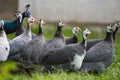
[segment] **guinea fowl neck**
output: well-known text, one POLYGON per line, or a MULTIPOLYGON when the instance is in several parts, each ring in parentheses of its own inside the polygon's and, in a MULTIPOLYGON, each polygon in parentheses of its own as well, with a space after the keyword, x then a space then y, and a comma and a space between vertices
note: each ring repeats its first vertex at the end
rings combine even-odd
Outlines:
POLYGON ((21 22, 22 24, 25 17, 24 13, 22 13, 22 20, 21 22))
POLYGON ((31 27, 28 22, 27 25, 26 31, 30 32, 31 31, 31 27))
POLYGON ((116 32, 118 31, 118 27, 114 30, 116 31, 113 31, 112 37, 113 35, 113 41, 115 41, 116 32))
POLYGON ((77 43, 78 40, 76 35, 74 33, 73 40, 75 40, 77 43))
POLYGON ((0 37, 5 37, 6 39, 6 34, 2 25, 0 28, 0 37))
POLYGON ((38 35, 41 35, 42 33, 42 25, 43 24, 39 23, 39 28, 38 35))
POLYGON ((58 37, 63 38, 62 29, 62 25, 61 27, 59 26, 58 25, 57 30, 54 36, 54 37, 58 37))
MULTIPOLYGON (((22 24, 25 17, 24 14, 22 14, 22 18, 21 22, 22 24)), ((16 19, 13 21, 11 22, 14 23, 19 22, 18 19, 20 18, 16 19)))
POLYGON ((20 23, 20 18, 18 18, 16 30, 16 32, 15 36, 18 36, 24 32, 24 28, 22 27, 23 19, 20 23))
POLYGON ((112 33, 106 32, 107 35, 106 36, 104 40, 104 41, 108 41, 112 42, 113 40, 112 33))
POLYGON ((84 45, 85 50, 87 47, 86 35, 85 37, 83 34, 82 39, 83 39, 81 43, 83 45, 84 45))

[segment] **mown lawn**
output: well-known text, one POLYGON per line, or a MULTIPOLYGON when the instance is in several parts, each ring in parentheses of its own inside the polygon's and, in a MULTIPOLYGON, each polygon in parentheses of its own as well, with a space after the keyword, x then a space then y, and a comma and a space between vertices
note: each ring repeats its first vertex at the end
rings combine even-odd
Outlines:
MULTIPOLYGON (((36 72, 32 73, 32 76, 28 76, 28 75, 24 73, 25 74, 9 74, 8 70, 10 69, 8 68, 15 68, 14 64, 10 64, 10 62, 6 67, 5 65, 1 67, 0 68, 0 80, 5 80, 3 79, 10 80, 120 80, 120 30, 119 30, 116 36, 115 49, 115 55, 114 60, 111 66, 106 69, 102 72, 98 74, 93 74, 77 72, 70 72, 58 71, 60 70, 53 72, 55 73, 50 73, 42 72, 34 71, 36 72)), ((79 26, 83 31, 85 27, 86 28, 89 28, 92 33, 88 38, 88 39, 99 38, 104 38, 105 34, 105 31, 106 27, 96 27, 98 28, 90 26, 89 27, 86 25, 81 25, 77 24, 77 25, 72 24, 70 25, 66 25, 66 27, 64 27, 63 32, 65 36, 72 36, 71 30, 73 26, 79 26)), ((43 26, 43 31, 47 41, 48 40, 53 36, 53 35, 56 29, 56 24, 52 25, 49 25, 43 26)), ((32 26, 32 31, 36 33, 37 33, 37 26, 36 24, 33 28, 32 26)), ((79 43, 82 39, 81 38, 81 31, 78 35, 79 41, 79 43)), ((11 39, 12 39, 14 34, 10 35, 7 36, 11 39)))

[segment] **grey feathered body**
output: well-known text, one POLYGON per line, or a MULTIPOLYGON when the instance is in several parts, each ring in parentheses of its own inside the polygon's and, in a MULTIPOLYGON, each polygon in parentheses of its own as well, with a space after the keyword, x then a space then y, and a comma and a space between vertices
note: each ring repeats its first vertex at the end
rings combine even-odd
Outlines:
POLYGON ((90 39, 92 40, 87 40, 87 51, 93 46, 98 43, 104 40, 102 39, 90 39))
POLYGON ((81 56, 84 52, 84 47, 83 47, 79 44, 71 44, 69 45, 65 45, 67 46, 54 50, 53 50, 47 53, 47 55, 44 54, 40 57, 43 57, 41 59, 41 63, 43 63, 44 65, 44 63, 52 65, 56 64, 60 64, 69 63, 72 61, 73 61, 73 56, 74 58, 75 54, 77 54, 81 56))
MULTIPOLYGON (((67 45, 64 47, 54 50, 51 51, 46 54, 41 55, 41 65, 44 65, 46 70, 52 70, 53 69, 52 65, 53 66, 56 68, 65 70, 69 70, 73 68, 74 68, 75 64, 71 64, 74 60, 76 55, 83 56, 84 55, 85 56, 84 52, 85 48, 83 46, 85 45, 81 44, 70 44, 68 45, 67 45)), ((78 62, 77 64, 82 64, 83 59, 81 57, 81 63, 78 62)))
POLYGON ((91 46, 90 50, 88 50, 85 57, 83 61, 83 64, 80 70, 85 72, 94 71, 94 70, 98 72, 103 70, 107 67, 110 66, 113 60, 114 52, 114 43, 110 41, 102 41, 96 44, 92 47, 91 46))
POLYGON ((10 46, 10 52, 9 56, 12 56, 17 54, 23 51, 23 49, 27 43, 31 40, 32 40, 31 33, 32 32, 28 30, 27 29, 24 33, 19 36, 14 38, 14 39, 9 42, 10 46))
POLYGON ((46 42, 42 48, 41 53, 49 52, 49 51, 60 48, 66 45, 65 44, 65 43, 63 39, 58 38, 54 37, 53 39, 48 41, 49 42, 46 42))
POLYGON ((23 60, 35 62, 38 62, 39 54, 38 56, 39 52, 40 54, 41 48, 45 43, 46 42, 44 36, 42 34, 38 36, 35 37, 37 38, 35 38, 28 43, 24 49, 23 54, 22 53, 23 60))
POLYGON ((58 49, 65 46, 65 42, 64 39, 63 39, 59 37, 53 37, 52 39, 45 43, 41 49, 41 51, 39 55, 39 61, 41 62, 42 55, 46 55, 47 53, 47 52, 58 49))
POLYGON ((66 45, 71 44, 77 43, 78 41, 77 37, 75 36, 74 35, 71 39, 70 37, 65 37, 65 41, 66 45))

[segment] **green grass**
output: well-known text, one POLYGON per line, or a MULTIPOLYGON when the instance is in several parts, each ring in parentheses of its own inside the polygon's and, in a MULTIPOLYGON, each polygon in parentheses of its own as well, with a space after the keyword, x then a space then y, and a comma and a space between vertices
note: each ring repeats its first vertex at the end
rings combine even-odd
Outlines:
MULTIPOLYGON (((52 73, 39 72, 37 71, 33 73, 32 72, 32 76, 29 76, 25 74, 19 74, 21 75, 15 74, 7 74, 7 72, 5 77, 0 76, 0 80, 6 79, 11 80, 120 80, 120 30, 119 30, 116 36, 115 49, 115 56, 112 64, 102 72, 99 74, 92 74, 77 72, 68 72, 60 71, 52 73)), ((49 25, 43 26, 43 30, 46 40, 48 40, 52 37, 55 32, 56 28, 56 24, 52 25, 49 25)), ((104 38, 105 36, 105 29, 107 28, 103 27, 101 31, 102 32, 97 32, 95 28, 96 27, 88 27, 92 33, 88 38, 88 39, 99 38, 104 38)), ((88 25, 78 25, 80 24, 76 25, 72 24, 73 25, 66 25, 66 27, 64 27, 63 32, 65 36, 72 36, 71 30, 73 26, 79 26, 82 30, 88 25)), ((34 25, 34 27, 32 27, 32 31, 35 33, 37 33, 38 28, 37 25, 34 25)), ((81 38, 81 31, 78 35, 79 41, 79 43, 82 39, 81 38)), ((12 35, 8 35, 9 38, 12 39, 14 34, 10 34, 12 35)))

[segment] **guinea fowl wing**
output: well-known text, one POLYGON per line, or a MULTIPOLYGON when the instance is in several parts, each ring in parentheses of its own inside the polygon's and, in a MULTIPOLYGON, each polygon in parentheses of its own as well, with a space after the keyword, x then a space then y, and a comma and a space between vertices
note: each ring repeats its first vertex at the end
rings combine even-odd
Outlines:
POLYGON ((94 39, 90 40, 87 40, 87 51, 93 46, 98 43, 104 40, 102 39, 94 39))
MULTIPOLYGON (((48 52, 48 54, 44 56, 45 55, 41 55, 45 57, 42 58, 42 62, 48 64, 54 65, 55 64, 59 64, 68 63, 72 61, 73 61, 73 59, 75 55, 76 54, 80 54, 79 51, 80 48, 78 48, 74 47, 78 45, 70 46, 69 45, 62 48, 58 49, 57 49, 54 51, 52 51, 48 52)), ((82 51, 81 51, 81 52, 85 53, 82 51)))
POLYGON ((88 50, 84 59, 84 62, 88 62, 86 63, 93 62, 99 62, 104 60, 109 57, 110 54, 111 56, 112 52, 114 53, 113 47, 114 49, 114 47, 112 43, 104 41, 103 41, 99 43, 94 46, 89 50, 88 50))

